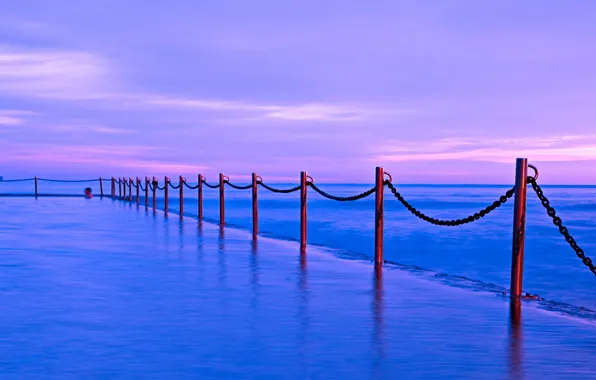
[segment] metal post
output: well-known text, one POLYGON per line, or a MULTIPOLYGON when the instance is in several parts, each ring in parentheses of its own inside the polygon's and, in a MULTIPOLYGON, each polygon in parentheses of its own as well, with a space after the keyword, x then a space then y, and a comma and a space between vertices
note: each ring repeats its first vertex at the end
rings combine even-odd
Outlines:
POLYGON ((103 197, 104 195, 103 188, 103 181, 101 177, 99 177, 100 191, 100 197, 104 198, 103 197))
POLYGON ((133 182, 132 178, 129 177, 129 201, 133 202, 132 201, 133 197, 132 192, 132 188, 133 182))
POLYGON ((39 196, 38 195, 38 178, 36 175, 34 179, 35 183, 35 197, 39 196))
POLYGON ((198 176, 198 217, 199 221, 203 219, 203 214, 202 195, 202 191, 203 177, 200 173, 198 176))
POLYGON ((113 177, 111 177, 111 194, 112 198, 115 197, 115 178, 113 177))
POLYGON ((306 250, 307 234, 307 173, 303 171, 300 176, 300 183, 301 187, 300 192, 300 208, 301 206, 300 215, 300 246, 301 250, 306 250))
POLYGON ((158 183, 158 182, 156 178, 157 177, 153 177, 153 211, 157 210, 156 209, 156 194, 158 183))
POLYGON ((119 189, 119 193, 118 197, 121 198, 122 196, 122 180, 120 177, 118 180, 119 189))
POLYGON ((253 238, 254 236, 255 238, 258 233, 258 192, 257 177, 258 177, 256 173, 252 173, 252 200, 253 222, 253 238))
POLYGON ((527 184, 527 158, 517 158, 516 163, 515 198, 514 203, 513 233, 512 250, 512 263, 511 276, 510 297, 516 298, 521 295, 522 289, 524 254, 525 229, 527 184))
POLYGON ((145 207, 148 208, 149 196, 149 180, 147 176, 145 176, 145 207))
POLYGON ((127 186, 127 182, 126 178, 123 178, 123 197, 121 197, 125 200, 127 196, 127 192, 126 194, 127 188, 126 190, 127 186))
POLYGON ((384 222, 383 213, 384 204, 383 200, 384 196, 384 171, 382 167, 376 167, 376 174, 375 184, 376 188, 375 195, 375 266, 381 267, 383 263, 383 226, 384 222))
POLYGON ((225 223, 225 219, 224 200, 224 177, 223 173, 219 173, 219 186, 220 206, 220 224, 222 227, 225 223))
POLYGON ((164 207, 165 215, 169 214, 168 213, 168 207, 169 201, 168 203, 169 185, 169 179, 166 175, 165 177, 164 192, 164 198, 165 196, 164 203, 164 207))
POLYGON ((184 183, 184 178, 185 177, 181 176, 179 178, 179 187, 180 192, 179 196, 180 200, 180 211, 179 213, 181 221, 183 219, 184 209, 184 199, 183 195, 184 183))
POLYGON ((138 206, 140 202, 140 178, 138 177, 136 177, 136 202, 138 206))

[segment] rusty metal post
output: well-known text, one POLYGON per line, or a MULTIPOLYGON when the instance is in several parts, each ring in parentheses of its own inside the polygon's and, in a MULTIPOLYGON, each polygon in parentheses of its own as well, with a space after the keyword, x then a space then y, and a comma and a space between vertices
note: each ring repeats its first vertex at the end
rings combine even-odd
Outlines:
POLYGON ((185 177, 181 176, 179 178, 179 187, 180 194, 179 192, 180 204, 180 211, 179 213, 181 221, 183 219, 184 209, 184 199, 183 195, 184 183, 184 178, 185 177))
POLYGON ((198 176, 198 218, 200 222, 203 218, 203 214, 202 195, 203 197, 202 191, 202 187, 203 177, 200 173, 198 176))
POLYGON ((377 167, 375 173, 375 184, 376 188, 375 195, 375 266, 378 267, 382 266, 383 262, 383 232, 384 218, 383 214, 384 208, 384 171, 382 167, 377 167))
POLYGON ((168 213, 168 208, 169 202, 168 198, 169 190, 169 179, 166 175, 165 177, 164 190, 164 207, 165 215, 169 214, 168 213))
POLYGON ((129 177, 129 201, 131 201, 132 203, 133 198, 132 189, 133 185, 133 181, 131 177, 129 177))
POLYGON ((140 178, 138 177, 136 177, 136 202, 138 206, 140 202, 140 178))
POLYGON ((307 238, 307 173, 303 171, 300 176, 300 183, 301 187, 300 192, 300 247, 303 252, 306 248, 307 238))
POLYGON ((149 180, 147 176, 145 176, 145 207, 148 208, 149 196, 149 180))
POLYGON ((122 198, 122 180, 121 176, 118 180, 119 189, 119 193, 118 197, 121 198, 122 198))
POLYGON ((511 283, 510 290, 510 297, 515 298, 519 297, 522 291, 524 256, 525 227, 526 211, 527 183, 527 168, 528 166, 526 158, 518 158, 516 161, 516 169, 515 192, 514 207, 513 230, 512 253, 511 283))
POLYGON ((103 197, 104 195, 103 188, 103 181, 101 177, 99 177, 100 191, 100 197, 104 198, 103 197))
POLYGON ((258 235, 258 189, 257 177, 258 177, 256 173, 252 173, 252 202, 253 224, 253 237, 257 237, 255 236, 258 235))
POLYGON ((219 177, 219 193, 220 213, 220 226, 223 226, 225 223, 225 219, 224 198, 224 174, 220 172, 219 177))
POLYGON ((127 196, 126 190, 127 192, 127 182, 126 178, 123 178, 123 197, 122 197, 125 201, 127 196))
POLYGON ((115 197, 115 178, 113 177, 111 177, 111 196, 112 198, 115 197))
POLYGON ((34 179, 35 185, 35 197, 39 196, 38 195, 38 178, 36 175, 34 179))
POLYGON ((156 209, 156 194, 157 190, 158 182, 156 178, 157 177, 153 177, 153 203, 152 201, 153 211, 157 210, 156 209))

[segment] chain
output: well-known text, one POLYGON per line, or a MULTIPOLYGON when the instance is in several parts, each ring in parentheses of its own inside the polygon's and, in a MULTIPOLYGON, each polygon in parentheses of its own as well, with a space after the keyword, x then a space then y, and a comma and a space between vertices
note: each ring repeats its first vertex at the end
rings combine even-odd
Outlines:
POLYGON ((192 189, 198 189, 199 185, 198 183, 196 186, 192 186, 190 185, 185 181, 183 181, 183 183, 187 188, 192 189))
POLYGON ((145 190, 147 189, 143 187, 142 183, 139 183, 140 190, 143 192, 147 191, 145 190))
POLYGON ((36 179, 34 178, 28 178, 26 179, 19 179, 5 180, 1 180, 0 183, 18 182, 34 181, 36 179))
POLYGON ((99 182, 99 179, 79 180, 58 180, 52 179, 38 178, 39 181, 50 182, 70 183, 76 183, 95 182, 99 182))
POLYGON ((229 185, 231 187, 239 190, 243 190, 250 189, 252 188, 252 184, 244 186, 241 186, 235 185, 230 182, 226 180, 225 179, 224 183, 229 185))
POLYGON ((276 189, 267 185, 262 182, 259 181, 258 184, 270 191, 276 193, 291 193, 301 189, 301 185, 288 189, 276 189))
POLYGON ((591 259, 585 256, 584 252, 578 245, 574 238, 570 234, 567 228, 563 224, 562 219, 556 215, 555 209, 551 206, 549 201, 544 194, 541 188, 533 177, 529 177, 528 180, 546 210, 548 215, 552 218, 553 224, 558 227, 559 232, 562 234, 567 242, 575 252, 577 256, 581 259, 585 266, 587 266, 594 275, 596 275, 596 268, 591 259))
POLYGON ((175 189, 179 189, 181 185, 180 184, 175 186, 176 185, 171 184, 173 183, 169 181, 169 184, 171 188, 175 189))
POLYGON ((441 220, 430 217, 421 212, 408 203, 396 189, 390 181, 384 181, 394 195, 412 214, 421 219, 435 225, 442 226, 457 226, 473 222, 485 216, 503 204, 514 195, 514 188, 509 190, 495 202, 476 213, 466 218, 451 220, 441 220))
POLYGON ((208 187, 213 189, 221 187, 220 186, 220 184, 215 185, 211 185, 205 181, 203 179, 202 183, 206 185, 208 187))
POLYGON ((372 194, 376 191, 376 186, 364 192, 357 195, 345 197, 336 196, 329 194, 324 191, 320 189, 313 183, 309 181, 308 186, 312 187, 315 191, 324 197, 333 200, 343 202, 351 201, 355 201, 366 197, 372 194))

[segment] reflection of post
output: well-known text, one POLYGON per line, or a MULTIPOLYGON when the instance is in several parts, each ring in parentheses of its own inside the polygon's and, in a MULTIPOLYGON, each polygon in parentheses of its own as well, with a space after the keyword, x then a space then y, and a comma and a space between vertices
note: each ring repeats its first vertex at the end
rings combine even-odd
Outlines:
POLYGON ((224 228, 224 226, 220 224, 219 229, 219 247, 218 245, 219 250, 218 254, 219 270, 219 278, 220 284, 223 288, 225 286, 226 278, 226 274, 225 251, 224 228))
POLYGON ((516 379, 523 378, 523 361, 522 344, 523 337, 521 311, 521 302, 519 298, 511 299, 510 308, 510 320, 509 343, 509 366, 510 378, 516 379))
POLYGON ((384 296, 383 291, 383 270, 382 266, 375 266, 374 271, 374 293, 372 309, 373 311, 373 345, 375 352, 373 362, 373 366, 375 374, 374 378, 380 378, 382 372, 380 368, 385 358, 385 352, 383 330, 383 300, 384 296))

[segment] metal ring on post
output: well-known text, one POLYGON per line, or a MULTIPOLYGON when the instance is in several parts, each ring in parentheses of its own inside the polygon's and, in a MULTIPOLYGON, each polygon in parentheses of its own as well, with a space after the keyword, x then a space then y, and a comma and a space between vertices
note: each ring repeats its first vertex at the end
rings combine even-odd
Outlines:
POLYGON ((392 177, 388 172, 384 172, 383 174, 388 176, 389 178, 389 182, 392 182, 392 177))
POLYGON ((262 183, 263 181, 262 177, 258 175, 256 177, 257 183, 260 183, 258 182, 262 183))
POLYGON ((229 182, 230 181, 230 177, 229 177, 225 175, 223 176, 224 180, 229 182))
POLYGON ((537 180, 539 176, 539 172, 537 168, 533 165, 532 164, 528 164, 528 167, 534 170, 535 174, 533 177, 534 182, 535 181, 537 180))
POLYGON ((307 179, 310 179, 310 183, 314 184, 314 180, 311 176, 307 175, 307 177, 306 175, 307 179))

